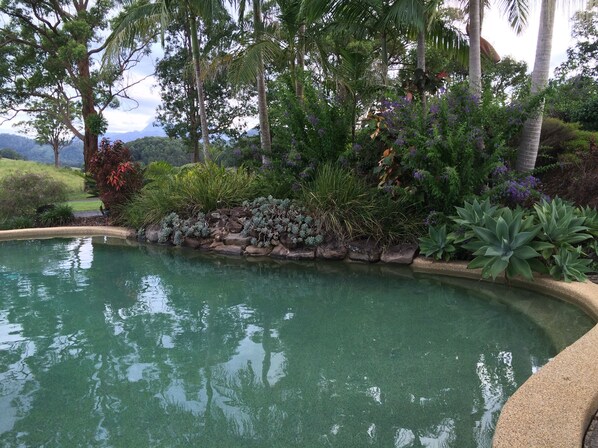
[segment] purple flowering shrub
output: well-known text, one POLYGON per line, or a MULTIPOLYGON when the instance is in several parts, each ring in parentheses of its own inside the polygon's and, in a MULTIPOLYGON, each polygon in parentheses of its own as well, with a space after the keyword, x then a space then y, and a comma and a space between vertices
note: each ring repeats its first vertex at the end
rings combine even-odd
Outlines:
POLYGON ((297 176, 313 175, 313 168, 327 161, 337 162, 340 155, 344 152, 351 133, 351 119, 345 108, 341 107, 323 94, 321 90, 316 89, 309 79, 304 79, 304 96, 302 102, 297 99, 294 88, 294 84, 290 78, 284 76, 270 84, 270 123, 272 135, 272 159, 277 168, 293 173, 297 176))
POLYGON ((491 175, 489 185, 489 189, 482 195, 490 198, 493 203, 514 208, 518 206, 526 208, 530 208, 536 203, 543 199, 549 200, 548 196, 542 193, 540 180, 535 176, 527 174, 521 174, 511 170, 506 164, 502 163, 496 166, 491 175))
POLYGON ((499 166, 507 151, 507 142, 522 123, 523 109, 515 107, 502 107, 488 100, 474 97, 463 88, 456 88, 446 95, 431 99, 427 107, 403 99, 383 102, 381 110, 371 124, 372 136, 385 142, 386 147, 376 169, 380 182, 379 186, 384 189, 395 188, 407 190, 429 208, 442 211, 449 211, 468 197, 482 193, 487 187, 493 172, 499 166))

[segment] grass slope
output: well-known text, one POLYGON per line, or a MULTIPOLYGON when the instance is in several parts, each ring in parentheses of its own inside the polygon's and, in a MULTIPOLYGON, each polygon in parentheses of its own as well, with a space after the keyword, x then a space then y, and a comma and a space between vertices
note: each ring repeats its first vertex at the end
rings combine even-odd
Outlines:
POLYGON ((53 166, 30 161, 14 160, 0 158, 0 180, 17 172, 30 172, 40 174, 45 176, 49 176, 65 184, 69 192, 69 199, 78 199, 87 197, 83 190, 83 181, 82 177, 78 176, 75 171, 69 168, 56 168, 53 166))

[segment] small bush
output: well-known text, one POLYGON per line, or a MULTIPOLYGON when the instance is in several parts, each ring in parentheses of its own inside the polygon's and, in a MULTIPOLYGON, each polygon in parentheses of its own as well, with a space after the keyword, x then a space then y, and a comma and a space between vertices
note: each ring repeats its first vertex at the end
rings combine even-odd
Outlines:
POLYGON ((242 167, 236 168, 225 168, 209 161, 205 163, 195 165, 191 168, 182 172, 178 177, 180 183, 181 193, 185 201, 196 209, 207 211, 237 205, 252 197, 255 189, 254 176, 242 167))
POLYGON ((96 182, 100 198, 104 204, 105 208, 111 210, 112 215, 115 215, 120 206, 124 204, 141 188, 143 176, 140 166, 133 163, 129 150, 121 141, 116 141, 112 145, 108 139, 103 139, 100 144, 100 148, 97 154, 92 157, 90 165, 90 171, 96 182))
POLYGON ((59 226, 67 224, 73 221, 74 219, 73 211, 72 207, 66 204, 60 204, 55 206, 51 207, 47 210, 41 213, 37 217, 37 222, 41 225, 47 227, 59 226))
POLYGON ((0 218, 0 230, 5 230, 27 228, 31 228, 35 227, 35 224, 33 218, 29 216, 16 216, 18 217, 4 218, 0 218))
POLYGON ((67 197, 67 187, 62 183, 40 174, 18 172, 5 178, 0 181, 0 217, 9 218, 24 216, 32 217, 37 209, 42 206, 66 201, 67 197))
POLYGON ((0 159, 3 158, 14 160, 27 160, 27 158, 16 151, 12 149, 8 148, 3 148, 5 149, 0 149, 0 159))

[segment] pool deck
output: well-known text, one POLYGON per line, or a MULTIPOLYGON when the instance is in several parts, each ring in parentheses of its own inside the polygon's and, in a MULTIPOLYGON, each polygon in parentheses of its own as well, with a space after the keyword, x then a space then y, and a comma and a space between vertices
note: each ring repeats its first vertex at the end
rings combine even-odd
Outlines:
MULTIPOLYGON (((581 448, 586 431, 598 408, 598 324, 577 341, 565 349, 533 375, 509 398, 501 413, 493 439, 493 448, 581 448)), ((582 283, 566 283, 543 277, 532 282, 521 280, 512 280, 511 285, 540 292, 577 305, 598 322, 598 285, 590 282, 582 283)), ((70 227, 27 229, 0 231, 0 240, 64 237, 102 236, 126 239, 135 239, 135 232, 130 229, 115 227, 92 227, 70 227)), ((414 272, 474 279, 480 279, 479 271, 466 269, 466 263, 442 263, 417 257, 411 266, 414 272)))

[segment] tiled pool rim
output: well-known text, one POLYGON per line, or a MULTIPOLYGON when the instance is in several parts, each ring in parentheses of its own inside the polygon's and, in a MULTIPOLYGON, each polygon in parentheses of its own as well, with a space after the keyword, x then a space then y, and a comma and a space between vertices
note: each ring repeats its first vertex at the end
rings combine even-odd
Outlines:
MULTIPOLYGON (((525 382, 506 403, 502 410, 493 439, 493 448, 538 448, 542 447, 559 448, 581 448, 586 431, 598 407, 598 325, 595 325, 590 331, 564 350, 525 382)), ((514 286, 537 291, 577 305, 598 322, 598 285, 590 282, 582 283, 570 283, 558 282, 549 278, 539 278, 532 282, 521 280, 510 281, 514 286)), ((103 236, 124 239, 135 239, 135 231, 117 227, 92 227, 62 227, 0 231, 0 241, 20 239, 103 236)), ((417 257, 411 266, 414 272, 463 278, 480 279, 479 272, 466 269, 465 263, 439 263, 417 257)))

